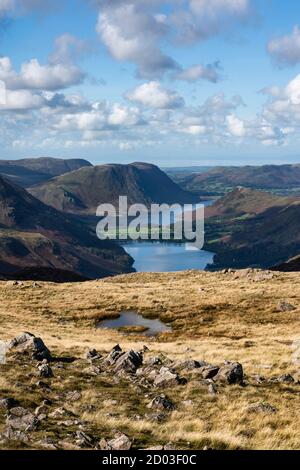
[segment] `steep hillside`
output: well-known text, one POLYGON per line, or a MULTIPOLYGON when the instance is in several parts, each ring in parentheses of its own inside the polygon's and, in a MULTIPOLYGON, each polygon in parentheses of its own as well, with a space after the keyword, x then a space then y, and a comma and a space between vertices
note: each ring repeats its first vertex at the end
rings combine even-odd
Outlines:
POLYGON ((181 184, 183 188, 201 195, 222 195, 238 186, 243 186, 248 188, 266 190, 274 190, 278 192, 287 193, 293 191, 300 193, 300 165, 266 165, 264 166, 225 167, 220 167, 214 168, 206 172, 195 175, 189 175, 181 184))
POLYGON ((72 216, 67 216, 37 200, 23 189, 0 177, 0 272, 14 272, 24 267, 49 267, 72 271, 86 277, 95 277, 129 271, 132 261, 126 254, 123 249, 111 242, 104 242, 97 239, 94 233, 84 226, 72 216))
POLYGON ((136 163, 128 165, 105 165, 80 169, 74 172, 55 178, 50 181, 31 188, 30 192, 45 203, 65 212, 87 214, 95 214, 97 206, 101 203, 109 203, 117 205, 119 196, 128 196, 128 204, 139 203, 149 206, 153 203, 193 203, 198 201, 197 196, 184 191, 156 166, 143 163, 136 163))
POLYGON ((300 252, 300 199, 289 198, 273 196, 267 193, 248 190, 235 190, 220 200, 206 212, 206 244, 210 251, 217 252, 214 268, 231 267, 270 267, 284 262, 300 252))
POLYGON ((48 158, 32 158, 17 160, 0 160, 0 174, 10 179, 16 183, 26 188, 27 187, 46 181, 54 177, 91 165, 88 161, 81 159, 68 159, 48 158))

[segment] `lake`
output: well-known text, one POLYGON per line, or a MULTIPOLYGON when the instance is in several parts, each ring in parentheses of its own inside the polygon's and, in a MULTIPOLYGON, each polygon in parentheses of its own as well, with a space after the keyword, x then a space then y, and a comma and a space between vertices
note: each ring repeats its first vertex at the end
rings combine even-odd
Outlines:
POLYGON ((187 251, 185 248, 185 244, 181 244, 156 242, 132 242, 122 246, 130 254, 135 261, 134 268, 139 272, 174 272, 194 269, 197 270, 204 270, 208 264, 213 262, 214 253, 203 250, 191 251, 187 251))
MULTIPOLYGON (((138 272, 172 272, 188 270, 204 270, 208 264, 213 263, 214 253, 203 250, 186 250, 186 244, 184 243, 143 241, 135 241, 124 244, 123 247, 126 251, 135 260, 134 267, 138 272)), ((203 203, 206 207, 210 205, 215 201, 206 201, 203 203)))

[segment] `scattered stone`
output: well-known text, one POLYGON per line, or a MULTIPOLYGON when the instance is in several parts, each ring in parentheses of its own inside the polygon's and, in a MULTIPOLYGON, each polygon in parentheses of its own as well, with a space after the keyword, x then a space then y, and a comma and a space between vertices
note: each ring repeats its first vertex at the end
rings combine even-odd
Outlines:
POLYGON ((91 447, 93 442, 93 439, 88 435, 82 431, 78 430, 80 431, 76 431, 76 444, 81 447, 91 447))
POLYGON ((53 378, 54 376, 53 372, 51 368, 48 364, 43 364, 38 366, 39 376, 45 378, 53 378))
POLYGON ((94 376, 97 376, 102 374, 103 370, 99 367, 95 365, 91 365, 93 366, 84 369, 83 372, 83 373, 94 376))
POLYGON ((22 407, 16 407, 9 410, 9 414, 6 421, 7 427, 14 430, 23 431, 33 431, 37 426, 38 422, 35 416, 29 411, 22 407))
POLYGON ((14 353, 29 354, 31 355, 32 359, 40 361, 46 359, 51 362, 52 358, 49 349, 45 345, 41 338, 35 337, 32 333, 25 332, 20 335, 9 342, 7 347, 9 352, 10 351, 14 353))
POLYGON ((100 443, 99 444, 101 450, 109 450, 122 451, 131 450, 132 446, 132 442, 130 441, 129 437, 122 433, 118 432, 117 432, 114 439, 108 441, 105 439, 101 439, 100 443))
POLYGON ((154 409, 171 411, 175 410, 175 406, 172 402, 172 401, 168 399, 165 395, 158 395, 146 406, 149 408, 154 409))
POLYGON ((69 402, 74 402, 78 401, 82 398, 82 394, 78 391, 71 391, 66 394, 66 400, 69 402))
POLYGON ((296 309, 296 307, 289 303, 285 301, 281 301, 278 305, 277 307, 277 311, 282 312, 288 312, 295 311, 296 309))
POLYGON ((42 405, 38 406, 35 410, 35 414, 37 417, 42 416, 44 416, 48 414, 49 410, 48 406, 44 405, 42 405))
POLYGON ((236 384, 242 384, 244 375, 243 372, 243 368, 241 364, 239 363, 232 363, 228 362, 219 369, 218 373, 214 378, 215 381, 225 382, 229 384, 229 385, 236 384))
POLYGON ((205 379, 211 379, 215 377, 218 373, 220 369, 220 368, 216 366, 212 366, 208 365, 209 366, 206 366, 201 369, 202 377, 205 379))
POLYGON ((4 399, 0 399, 0 409, 9 410, 18 406, 19 406, 19 402, 13 398, 2 398, 4 399))
POLYGON ((116 345, 109 354, 104 361, 105 364, 109 365, 113 365, 123 353, 122 348, 118 345, 116 345))
POLYGON ((177 364, 176 362, 176 367, 188 370, 198 369, 205 366, 206 364, 207 363, 203 362, 196 361, 192 359, 188 359, 188 360, 178 362, 177 364))
POLYGON ((142 366, 143 362, 143 357, 141 353, 132 350, 128 352, 119 357, 115 363, 115 371, 117 372, 122 370, 126 372, 133 373, 135 373, 138 368, 142 366))
POLYGON ((96 349, 93 349, 89 350, 86 354, 86 359, 93 361, 100 359, 101 359, 102 355, 98 353, 96 349))
POLYGON ((167 368, 168 367, 162 367, 159 372, 154 381, 154 385, 158 387, 170 387, 178 385, 183 383, 183 379, 180 379, 179 375, 177 374, 175 370, 167 368))
POLYGON ((42 389, 46 392, 51 392, 51 387, 46 383, 42 381, 38 381, 36 384, 37 387, 42 389))
POLYGON ((291 384, 295 382, 294 378, 289 374, 285 374, 277 378, 276 379, 275 381, 281 383, 291 384))
POLYGON ((268 403, 258 403, 248 406, 247 411, 251 413, 258 413, 275 414, 277 411, 277 409, 273 406, 268 403))
POLYGON ((209 383, 208 390, 209 395, 214 396, 217 394, 217 388, 215 384, 211 383, 210 385, 209 383))

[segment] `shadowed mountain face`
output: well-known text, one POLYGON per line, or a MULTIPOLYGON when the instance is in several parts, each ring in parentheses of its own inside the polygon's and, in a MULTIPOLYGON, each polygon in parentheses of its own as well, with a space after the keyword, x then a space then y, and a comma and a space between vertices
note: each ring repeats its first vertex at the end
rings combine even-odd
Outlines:
POLYGON ((185 189, 201 195, 222 195, 239 186, 255 189, 266 190, 275 190, 279 192, 286 193, 293 190, 300 192, 300 165, 266 165, 263 166, 227 167, 217 167, 203 173, 190 175, 181 182, 181 186, 185 189))
POLYGON ((131 271, 132 260, 123 249, 112 242, 98 240, 94 232, 83 225, 74 217, 66 215, 42 203, 23 189, 0 177, 0 273, 10 273, 18 271, 22 268, 35 267, 46 267, 71 271, 88 278, 101 277, 131 271))
POLYGON ((198 197, 183 190, 156 166, 143 163, 135 163, 128 165, 106 165, 84 168, 53 179, 29 189, 32 194, 45 203, 65 212, 81 214, 91 214, 95 215, 98 205, 102 203, 110 203, 117 206, 119 196, 128 196, 128 204, 140 203, 149 206, 153 203, 181 204, 198 202, 198 197))
POLYGON ((69 159, 69 160, 53 158, 28 158, 30 159, 14 160, 0 160, 0 174, 5 177, 8 178, 17 184, 26 188, 27 187, 44 182, 52 178, 78 169, 84 167, 92 166, 88 161, 81 159, 69 159))
POLYGON ((262 267, 267 268, 284 262, 300 253, 300 199, 275 196, 262 192, 245 189, 239 189, 232 192, 220 200, 213 206, 207 209, 206 218, 206 247, 217 254, 215 258, 215 268, 231 267, 235 268, 254 267, 262 267))

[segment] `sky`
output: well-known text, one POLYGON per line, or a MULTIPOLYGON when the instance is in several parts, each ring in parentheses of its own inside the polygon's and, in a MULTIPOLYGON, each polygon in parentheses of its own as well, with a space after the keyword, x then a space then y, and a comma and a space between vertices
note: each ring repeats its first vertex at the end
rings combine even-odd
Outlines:
POLYGON ((0 0, 0 159, 13 159, 37 156, 86 158, 93 163, 145 161, 167 166, 251 164, 300 162, 299 142, 300 114, 300 2, 290 0, 106 0, 0 0))

